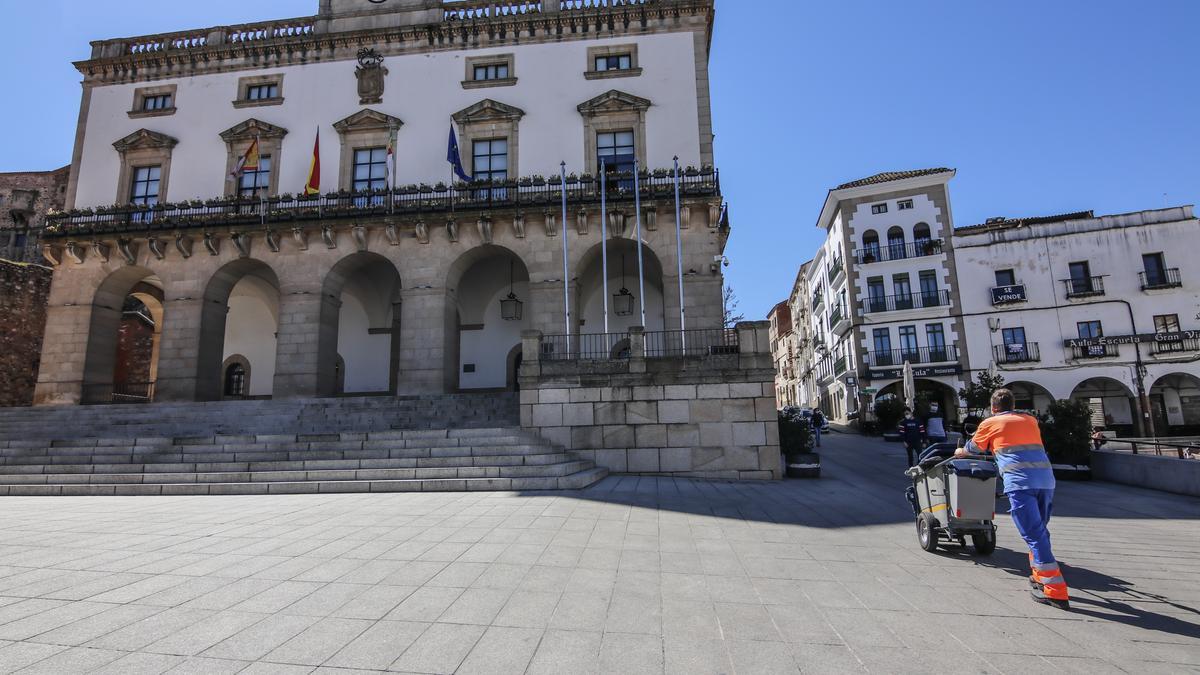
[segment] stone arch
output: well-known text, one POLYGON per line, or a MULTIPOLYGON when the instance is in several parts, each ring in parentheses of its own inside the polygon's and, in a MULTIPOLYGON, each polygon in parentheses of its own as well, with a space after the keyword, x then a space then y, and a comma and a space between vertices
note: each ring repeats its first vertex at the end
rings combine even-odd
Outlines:
POLYGON ((511 391, 519 391, 519 370, 523 361, 522 346, 519 342, 510 351, 507 358, 507 389, 511 391))
MULTIPOLYGON (((116 393, 114 386, 117 382, 121 328, 127 298, 133 297, 151 309, 151 317, 155 324, 154 346, 150 358, 150 374, 157 375, 157 349, 165 312, 162 306, 162 283, 152 270, 133 265, 120 268, 107 276, 98 287, 93 298, 84 365, 81 399, 83 403, 111 403, 116 393)), ((146 400, 151 399, 153 379, 146 384, 146 400)))
POLYGON ((1116 431, 1120 435, 1132 435, 1139 426, 1136 399, 1128 385, 1112 377, 1097 376, 1083 380, 1075 386, 1070 395, 1070 400, 1085 400, 1091 405, 1093 412, 1093 425, 1116 431))
POLYGON ((1155 380, 1149 391, 1150 407, 1156 435, 1163 436, 1195 435, 1200 432, 1200 377, 1192 373, 1173 372, 1162 375, 1155 380))
POLYGON ((391 260, 378 253, 359 251, 342 258, 327 273, 323 282, 319 325, 317 387, 318 395, 327 396, 344 393, 392 393, 396 391, 399 366, 401 277, 399 271, 391 260))
POLYGON ((248 359, 243 354, 233 354, 225 359, 222 365, 222 398, 246 398, 250 392, 252 368, 248 359), (243 379, 243 386, 240 394, 230 392, 230 369, 236 366, 240 367, 243 379))
MULTIPOLYGON (((915 411, 918 417, 927 417, 933 410, 934 403, 947 424, 957 423, 959 415, 958 405, 959 399, 957 390, 949 384, 936 380, 915 377, 914 382, 916 389, 917 407, 915 411)), ((876 401, 886 396, 893 396, 903 401, 904 397, 904 388, 903 381, 896 381, 879 389, 875 397, 876 401)))
POLYGON ((913 237, 914 242, 927 242, 932 239, 931 228, 926 222, 919 222, 914 226, 913 237))
POLYGON ((451 390, 507 389, 515 387, 513 366, 514 351, 510 346, 516 344, 516 352, 520 351, 521 330, 531 327, 535 308, 531 303, 530 275, 528 265, 518 253, 504 246, 486 244, 474 248, 461 255, 448 267, 446 285, 450 300, 447 304, 446 379, 451 390), (520 303, 521 315, 519 319, 503 319, 501 302, 507 299, 511 292, 520 303))
POLYGON ((878 232, 873 229, 867 229, 862 236, 862 252, 860 257, 864 262, 878 260, 880 257, 880 240, 878 232))
POLYGON ((1016 408, 1019 410, 1045 413, 1049 405, 1054 402, 1055 398, 1049 389, 1032 381, 1024 380, 1008 382, 1003 386, 1013 392, 1016 402, 1016 408))
MULTIPOLYGON (((638 245, 635 240, 613 237, 606 243, 597 243, 582 253, 573 267, 576 275, 572 301, 576 320, 576 333, 602 333, 604 303, 609 305, 609 333, 626 333, 629 327, 643 324, 640 314, 642 300, 639 296, 637 259, 638 245), (626 316, 616 316, 612 296, 620 292, 623 287, 635 296, 633 314, 626 316), (603 288, 603 248, 606 244, 608 248, 608 296, 602 300, 603 288), (624 275, 620 267, 624 255, 624 275)), ((644 241, 641 245, 646 289, 645 307, 646 317, 645 331, 665 331, 666 292, 663 267, 660 258, 644 241)))
POLYGON ((274 363, 276 359, 275 340, 278 328, 280 283, 275 272, 266 262, 252 258, 240 258, 224 265, 215 272, 206 286, 201 310, 196 381, 196 399, 203 401, 220 400, 223 394, 224 364, 227 356, 227 346, 242 353, 251 348, 261 349, 261 353, 249 354, 260 375, 256 381, 256 388, 262 396, 271 396, 274 363), (273 373, 270 379, 260 376, 265 369, 273 373), (243 298, 248 302, 244 310, 239 307, 243 298))

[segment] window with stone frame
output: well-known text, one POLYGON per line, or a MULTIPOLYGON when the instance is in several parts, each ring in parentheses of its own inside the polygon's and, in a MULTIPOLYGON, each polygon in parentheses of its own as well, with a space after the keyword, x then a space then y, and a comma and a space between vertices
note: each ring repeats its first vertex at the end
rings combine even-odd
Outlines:
POLYGON ((356 192, 361 192, 386 189, 388 172, 387 163, 387 147, 373 147, 371 148, 355 148, 353 158, 352 190, 356 192))
POLYGON ((172 84, 137 88, 134 91, 134 99, 128 115, 131 118, 138 118, 164 116, 175 114, 176 108, 176 101, 177 85, 172 84))
POLYGON ((636 142, 633 130, 622 131, 606 132, 597 133, 596 139, 597 171, 601 171, 600 161, 604 164, 603 170, 610 174, 633 172, 636 154, 636 142))
POLYGON ((586 165, 599 172, 601 156, 605 158, 607 164, 615 164, 620 171, 632 170, 634 157, 642 167, 646 168, 646 113, 651 105, 651 101, 620 91, 612 90, 581 104, 577 108, 584 120, 585 158, 586 165))
POLYGON ((254 84, 247 87, 244 99, 251 101, 278 98, 278 83, 264 83, 262 84, 254 84))
POLYGON ((243 170, 239 176, 238 187, 238 196, 245 198, 264 197, 269 193, 271 182, 272 159, 270 155, 260 155, 257 169, 243 170))
POLYGON ((470 89, 492 87, 503 87, 515 85, 517 81, 515 70, 515 56, 511 53, 471 57, 466 58, 466 68, 462 85, 464 89, 470 89))
POLYGON ((156 165, 152 166, 133 167, 129 203, 144 206, 152 206, 158 203, 161 174, 161 166, 156 165))
POLYGON ((639 62, 638 53, 638 46, 635 42, 630 44, 608 45, 588 48, 588 62, 585 74, 586 79, 603 79, 617 77, 632 77, 639 76, 642 72, 639 62))
POLYGON ((220 133, 220 137, 226 143, 225 196, 263 197, 279 193, 279 178, 277 168, 282 160, 282 142, 288 130, 254 118, 250 118, 220 133), (242 164, 249 149, 257 141, 260 162, 257 170, 242 170, 242 164))
POLYGON ((170 93, 163 93, 145 96, 142 100, 141 110, 145 111, 165 110, 173 107, 173 95, 170 93))
POLYGON ((239 78, 236 95, 233 101, 233 107, 240 108, 281 105, 284 101, 283 92, 284 73, 279 73, 250 76, 239 78))

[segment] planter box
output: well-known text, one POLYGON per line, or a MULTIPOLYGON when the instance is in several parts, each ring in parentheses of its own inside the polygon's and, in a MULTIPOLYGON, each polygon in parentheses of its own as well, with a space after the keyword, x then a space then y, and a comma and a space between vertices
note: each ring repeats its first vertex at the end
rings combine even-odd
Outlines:
POLYGON ((787 457, 785 461, 786 476, 789 478, 820 478, 820 456, 816 453, 802 453, 787 457))

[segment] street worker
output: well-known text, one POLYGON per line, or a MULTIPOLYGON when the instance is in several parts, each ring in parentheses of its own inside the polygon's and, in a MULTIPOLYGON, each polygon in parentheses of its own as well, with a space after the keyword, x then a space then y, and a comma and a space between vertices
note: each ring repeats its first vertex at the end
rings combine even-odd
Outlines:
POLYGON ((1062 572, 1052 552, 1048 524, 1051 514, 1055 481, 1052 466, 1044 447, 1038 421, 1035 417, 1014 411, 1016 399, 1009 389, 997 389, 991 397, 992 416, 981 423, 970 441, 956 452, 956 457, 990 453, 995 456, 1011 506, 1010 511, 1017 530, 1029 547, 1032 572, 1030 579, 1034 601, 1069 610, 1069 594, 1062 572))
POLYGON ((925 437, 925 428, 919 420, 915 418, 911 409, 905 408, 905 418, 900 422, 899 427, 901 438, 904 443, 909 467, 914 466, 916 458, 920 457, 925 437))

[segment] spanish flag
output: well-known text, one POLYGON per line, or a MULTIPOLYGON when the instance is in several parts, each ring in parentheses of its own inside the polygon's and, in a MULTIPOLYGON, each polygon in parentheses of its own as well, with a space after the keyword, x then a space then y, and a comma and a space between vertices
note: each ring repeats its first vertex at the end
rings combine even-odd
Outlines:
POLYGON ((320 176, 321 172, 320 161, 319 136, 319 128, 318 128, 311 161, 308 179, 304 189, 306 195, 320 194, 320 176))
POLYGON ((235 178, 239 177, 248 171, 258 171, 260 164, 259 140, 255 137, 240 161, 233 174, 235 178))

